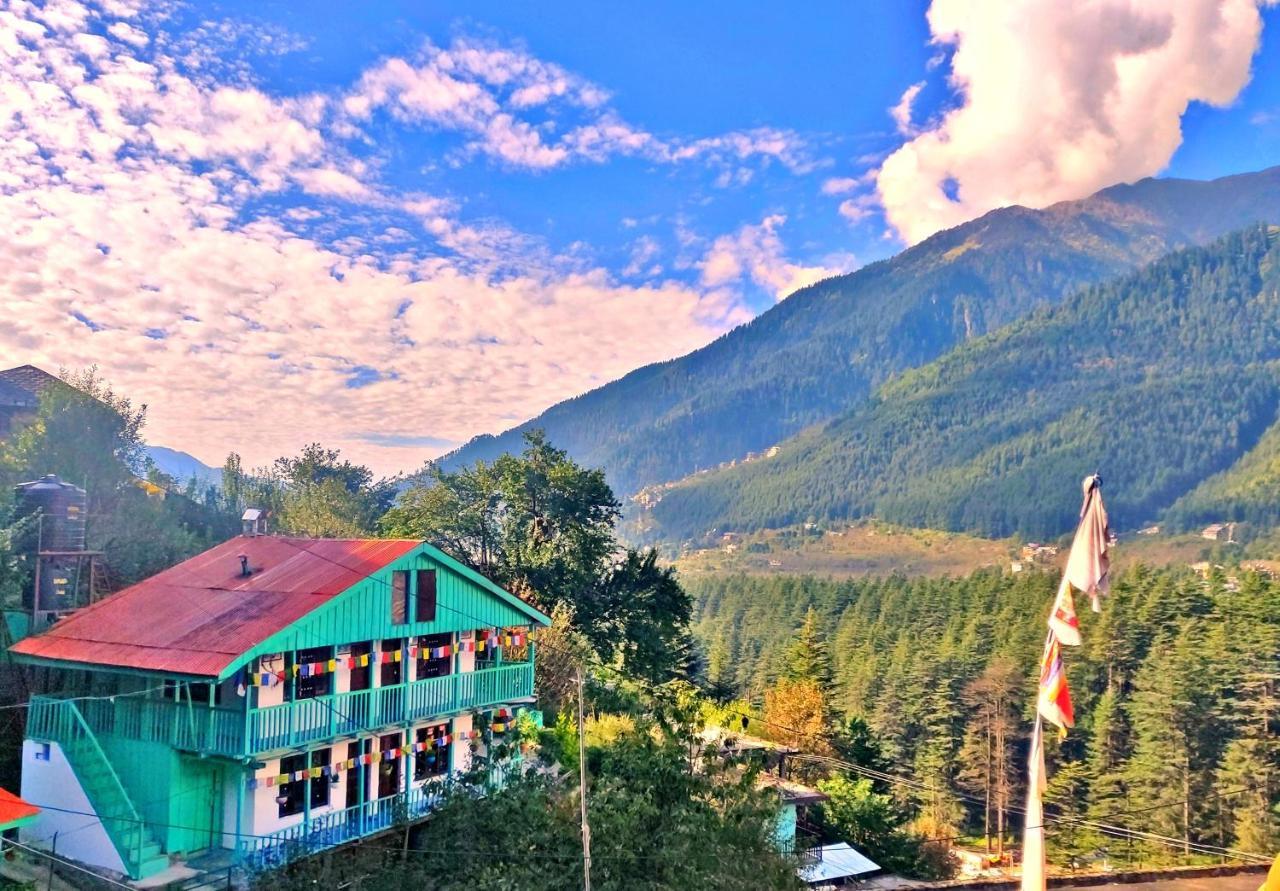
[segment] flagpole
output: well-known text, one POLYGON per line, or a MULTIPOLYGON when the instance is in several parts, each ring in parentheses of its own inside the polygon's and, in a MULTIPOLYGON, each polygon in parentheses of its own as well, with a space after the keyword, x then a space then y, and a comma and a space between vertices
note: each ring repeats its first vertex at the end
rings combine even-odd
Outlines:
POLYGON ((1020 891, 1045 891, 1047 885, 1042 796, 1045 782, 1045 767, 1043 749, 1043 718, 1037 713, 1029 756, 1027 804, 1025 814, 1020 891))
POLYGON ((1020 891, 1045 891, 1047 883, 1043 797, 1046 786, 1046 769, 1044 753, 1044 723, 1046 718, 1057 726, 1063 735, 1074 719, 1061 648, 1082 644, 1072 591, 1074 587, 1091 596, 1094 611, 1098 611, 1098 595, 1107 589, 1109 564, 1108 551, 1110 535, 1105 511, 1101 499, 1101 477, 1096 473, 1083 480, 1083 502, 1068 559, 1048 621, 1048 630, 1041 658, 1036 700, 1036 716, 1028 762, 1028 790, 1025 816, 1020 891))

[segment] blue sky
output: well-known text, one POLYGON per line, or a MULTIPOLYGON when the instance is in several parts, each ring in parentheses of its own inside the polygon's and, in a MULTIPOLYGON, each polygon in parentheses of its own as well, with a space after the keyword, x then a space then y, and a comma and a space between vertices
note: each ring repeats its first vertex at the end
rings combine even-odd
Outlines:
POLYGON ((936 231, 1010 202, 1041 206, 1150 174, 1204 178, 1280 164, 1280 9, 1247 0, 1074 4, 1029 0, 1005 3, 743 3, 251 3, 149 4, 127 0, 10 0, 1 8, 0 85, 9 107, 0 111, 0 221, 16 238, 0 252, 0 310, 18 322, 0 335, 4 359, 53 367, 96 363, 119 388, 150 405, 150 438, 215 463, 233 447, 255 464, 321 439, 386 472, 407 468, 479 432, 494 432, 635 367, 693 350, 807 283, 890 254, 936 231))

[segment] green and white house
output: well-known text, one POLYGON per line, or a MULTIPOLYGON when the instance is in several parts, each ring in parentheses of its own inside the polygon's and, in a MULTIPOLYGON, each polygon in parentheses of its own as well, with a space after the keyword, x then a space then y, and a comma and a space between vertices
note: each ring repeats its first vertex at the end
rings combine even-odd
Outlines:
POLYGON ((39 816, 20 830, 25 841, 137 880, 203 857, 257 869, 383 831, 395 822, 427 815, 449 778, 489 762, 519 711, 533 703, 535 648, 527 633, 549 617, 429 544, 400 540, 317 540, 250 535, 238 537, 73 614, 48 630, 13 645, 14 657, 33 666, 35 682, 23 751, 21 796, 41 808, 39 816))

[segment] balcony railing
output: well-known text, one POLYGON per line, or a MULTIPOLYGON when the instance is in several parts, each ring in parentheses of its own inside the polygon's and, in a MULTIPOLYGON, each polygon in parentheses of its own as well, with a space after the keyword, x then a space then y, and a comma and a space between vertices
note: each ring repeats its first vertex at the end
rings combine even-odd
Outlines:
MULTIPOLYGON (((533 695, 533 664, 523 662, 381 687, 294 701, 247 712, 227 707, 210 707, 180 702, 124 696, 108 699, 80 700, 83 718, 95 733, 166 744, 182 750, 239 757, 294 747, 320 740, 466 710, 484 708, 533 695)), ((38 695, 32 698, 31 715, 37 718, 42 708, 56 709, 61 699, 38 695)), ((40 727, 38 719, 28 727, 40 727)))
POLYGON ((461 788, 474 795, 503 788, 510 779, 522 772, 522 759, 517 755, 508 762, 490 765, 481 775, 468 777, 452 776, 372 801, 314 816, 309 820, 267 835, 258 835, 240 840, 238 853, 240 864, 253 871, 275 868, 339 845, 382 832, 392 827, 420 820, 441 804, 457 782, 464 784, 461 788))
POLYGON ((533 664, 515 663, 390 686, 305 699, 253 711, 249 715, 248 751, 256 753, 295 747, 311 742, 420 719, 499 704, 533 695, 533 664))

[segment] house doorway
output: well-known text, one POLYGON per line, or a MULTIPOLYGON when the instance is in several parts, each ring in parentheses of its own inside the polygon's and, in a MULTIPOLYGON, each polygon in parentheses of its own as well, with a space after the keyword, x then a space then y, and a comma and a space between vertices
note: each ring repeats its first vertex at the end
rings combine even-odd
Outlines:
POLYGON ((398 749, 401 745, 401 734, 397 733, 381 736, 379 747, 382 753, 382 759, 379 765, 378 780, 378 797, 383 798, 394 795, 400 792, 401 766, 398 749))
POLYGON ((170 852, 182 852, 188 855, 219 846, 223 820, 224 780, 224 767, 207 759, 183 757, 180 765, 178 792, 171 798, 175 808, 168 848, 170 852))

